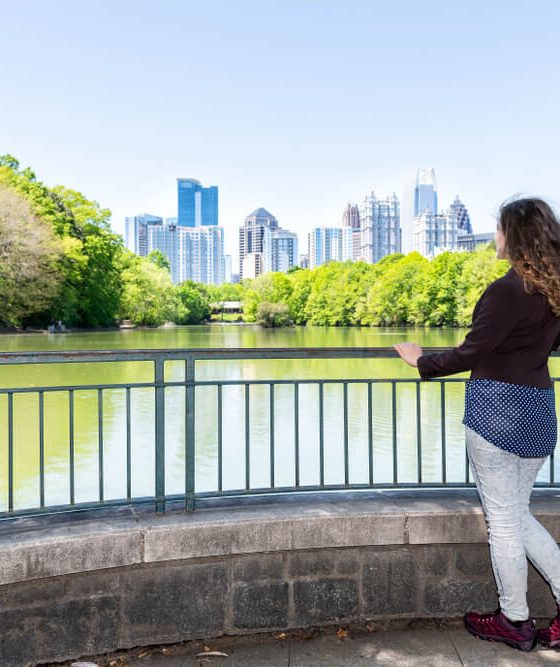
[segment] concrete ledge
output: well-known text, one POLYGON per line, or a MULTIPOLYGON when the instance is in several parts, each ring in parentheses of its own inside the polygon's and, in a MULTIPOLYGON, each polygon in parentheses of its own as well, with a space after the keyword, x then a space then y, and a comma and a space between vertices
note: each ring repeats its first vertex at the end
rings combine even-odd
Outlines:
MULTIPOLYGON (((139 645, 382 618, 416 618, 461 616, 468 608, 495 608, 496 600, 489 559, 485 523, 474 491, 437 490, 353 493, 246 500, 187 513, 177 508, 160 517, 147 509, 133 507, 10 520, 0 524, 0 665, 11 667, 66 659, 139 645)), ((559 541, 560 537, 560 492, 535 492, 533 512, 559 541)), ((546 585, 533 570, 529 582, 531 612, 538 617, 554 613, 555 607, 546 585)))

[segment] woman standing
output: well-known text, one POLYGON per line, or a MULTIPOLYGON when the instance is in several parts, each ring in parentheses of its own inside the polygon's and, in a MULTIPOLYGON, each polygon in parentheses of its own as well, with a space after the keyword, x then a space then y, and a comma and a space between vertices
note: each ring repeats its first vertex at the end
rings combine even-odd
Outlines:
POLYGON ((554 393, 547 366, 548 354, 560 345, 560 225, 550 207, 540 199, 526 198, 502 205, 496 235, 497 257, 509 260, 511 267, 507 274, 490 285, 475 306, 471 330, 460 347, 438 354, 423 355, 421 347, 411 342, 393 346, 405 362, 417 368, 423 380, 470 370, 471 376, 466 385, 464 420, 469 461, 488 526, 491 560, 499 598, 500 608, 492 614, 466 613, 466 628, 476 637, 502 642, 523 650, 531 650, 537 641, 547 646, 560 646, 560 552, 554 540, 530 513, 529 500, 538 472, 556 445, 557 433, 554 393), (558 613, 546 629, 536 631, 527 606, 527 557, 547 580, 558 605, 558 613))

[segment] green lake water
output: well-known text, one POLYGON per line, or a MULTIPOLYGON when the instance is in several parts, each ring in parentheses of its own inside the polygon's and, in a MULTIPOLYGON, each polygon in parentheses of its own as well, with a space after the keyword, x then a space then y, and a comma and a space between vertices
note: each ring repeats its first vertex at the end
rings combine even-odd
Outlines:
MULTIPOLYGON (((272 331, 249 326, 213 325, 185 327, 84 333, 0 335, 0 351, 264 347, 390 347, 393 343, 406 340, 435 348, 460 344, 468 330, 456 329, 336 328, 302 327, 272 331)), ((364 379, 417 378, 417 372, 398 359, 338 360, 268 360, 197 362, 197 380, 352 378, 364 379)), ((115 363, 0 366, 0 387, 52 386, 153 381, 152 363, 115 363)), ((39 422, 38 393, 14 395, 14 497, 16 510, 39 505, 39 422)), ((48 504, 69 503, 69 393, 45 392, 45 499, 48 504)), ((75 502, 97 501, 99 481, 99 431, 97 391, 74 391, 75 502)), ((102 410, 104 498, 109 499, 126 497, 126 390, 104 390, 102 410)), ((131 478, 133 498, 154 494, 154 389, 131 389, 131 478)), ((243 386, 223 387, 223 489, 239 489, 245 486, 245 411, 243 386)), ((213 386, 196 388, 196 491, 211 491, 217 489, 217 389, 213 386)), ((275 485, 292 486, 295 482, 294 391, 291 385, 275 385, 274 395, 275 485)), ((421 460, 423 481, 440 482, 442 477, 442 445, 440 391, 439 383, 421 384, 421 460)), ((185 393, 183 388, 166 388, 166 494, 184 493, 185 457, 184 419, 185 393)), ((390 384, 381 383, 372 385, 373 482, 386 483, 392 480, 394 463, 392 446, 393 428, 390 384)), ((269 386, 250 387, 251 487, 270 486, 270 415, 269 386)), ((318 384, 299 385, 300 485, 319 483, 319 419, 318 384)), ((349 482, 366 484, 369 478, 367 399, 366 383, 348 385, 349 482)), ((397 470, 399 482, 416 482, 418 466, 415 384, 402 384, 397 386, 397 470)), ((325 483, 344 483, 343 388, 339 383, 324 387, 325 483)), ((463 383, 449 383, 446 388, 446 480, 465 481, 465 459, 462 419, 463 383)), ((0 394, 0 511, 7 509, 8 455, 7 397, 0 394)), ((183 363, 166 363, 166 379, 182 380, 183 363)), ((550 361, 552 375, 560 375, 559 359, 550 361)))

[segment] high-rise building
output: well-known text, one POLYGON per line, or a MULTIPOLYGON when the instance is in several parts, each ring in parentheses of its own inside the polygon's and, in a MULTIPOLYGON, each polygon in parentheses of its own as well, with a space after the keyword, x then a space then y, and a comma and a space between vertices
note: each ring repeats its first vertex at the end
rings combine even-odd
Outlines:
POLYGON ((279 228, 278 220, 264 208, 258 208, 246 217, 243 226, 239 228, 239 256, 240 278, 255 277, 261 273, 272 271, 286 271, 295 265, 298 251, 297 244, 297 236, 289 231, 279 228))
POLYGON ((378 198, 373 190, 365 199, 360 210, 361 234, 361 245, 358 259, 371 263, 376 263, 383 257, 390 254, 401 252, 400 203, 395 193, 383 199, 378 198))
POLYGON ((453 251, 457 249, 457 239, 458 233, 457 222, 454 214, 432 214, 427 210, 415 217, 414 224, 414 249, 427 258, 432 258, 444 251, 453 251))
POLYGON ((271 270, 277 272, 286 272, 297 264, 298 252, 298 239, 296 234, 287 230, 280 228, 274 228, 271 233, 271 270))
POLYGON ((352 244, 353 250, 351 259, 356 260, 360 257, 361 247, 361 227, 360 214, 358 205, 349 202, 343 213, 342 222, 342 227, 348 227, 352 229, 352 244))
POLYGON ((173 282, 178 283, 188 280, 208 284, 219 284, 224 282, 224 237, 223 228, 216 226, 183 227, 173 224, 160 226, 153 225, 148 228, 148 250, 158 249, 168 258, 173 282))
POLYGON ((473 230, 469 214, 467 209, 458 196, 457 195, 446 213, 455 217, 457 225, 458 234, 459 236, 466 235, 473 235, 473 230))
POLYGON ((330 261, 344 261, 352 259, 352 229, 349 227, 319 227, 312 230, 308 236, 308 254, 309 268, 314 269, 319 266, 330 261))
POLYGON ((163 225, 163 218, 149 214, 144 213, 139 215, 125 218, 125 246, 132 252, 141 256, 147 256, 148 252, 148 227, 152 225, 163 225))
POLYGON ((435 170, 433 169, 425 169, 417 171, 414 193, 414 217, 426 212, 436 215, 438 211, 438 202, 436 186, 435 170))
POLYGON ((307 254, 301 254, 299 258, 299 264, 300 268, 304 269, 308 269, 309 267, 309 255, 307 254))
POLYGON ((232 283, 232 259, 231 255, 224 255, 224 277, 223 281, 226 283, 232 283))
POLYGON ((218 186, 203 187, 200 182, 194 179, 177 178, 178 196, 178 227, 188 227, 209 226, 218 225, 218 186))

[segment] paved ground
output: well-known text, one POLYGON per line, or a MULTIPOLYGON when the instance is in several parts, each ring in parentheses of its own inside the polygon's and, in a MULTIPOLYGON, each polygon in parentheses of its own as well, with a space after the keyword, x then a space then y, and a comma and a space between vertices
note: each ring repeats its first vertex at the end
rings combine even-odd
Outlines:
POLYGON ((363 667, 367 666, 430 667, 518 667, 560 664, 560 651, 537 649, 528 653, 519 651, 500 644, 475 639, 456 623, 445 626, 431 622, 415 622, 407 627, 381 629, 372 624, 365 628, 350 629, 346 636, 335 628, 299 633, 277 633, 234 638, 223 638, 204 642, 188 642, 177 645, 117 653, 93 660, 84 658, 82 663, 75 661, 65 665, 97 665, 101 667, 323 667, 363 667), (212 655, 211 652, 220 652, 227 655, 212 655))

